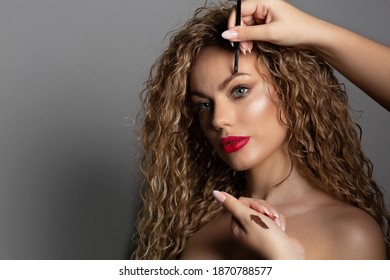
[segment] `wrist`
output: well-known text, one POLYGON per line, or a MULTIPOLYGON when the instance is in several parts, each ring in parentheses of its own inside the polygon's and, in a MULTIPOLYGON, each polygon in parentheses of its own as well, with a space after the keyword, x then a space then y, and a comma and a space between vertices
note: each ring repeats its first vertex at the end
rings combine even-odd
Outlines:
POLYGON ((320 55, 326 59, 331 58, 333 51, 341 41, 343 29, 331 23, 318 19, 313 30, 317 30, 313 35, 308 43, 309 48, 320 55))

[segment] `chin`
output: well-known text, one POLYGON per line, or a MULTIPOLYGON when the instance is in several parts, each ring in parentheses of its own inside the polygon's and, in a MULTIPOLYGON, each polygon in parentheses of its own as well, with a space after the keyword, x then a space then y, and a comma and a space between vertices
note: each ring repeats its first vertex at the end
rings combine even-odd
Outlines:
POLYGON ((231 168, 236 171, 238 172, 245 171, 251 168, 247 166, 249 165, 243 164, 245 163, 240 163, 224 160, 226 164, 230 166, 230 168, 231 168))

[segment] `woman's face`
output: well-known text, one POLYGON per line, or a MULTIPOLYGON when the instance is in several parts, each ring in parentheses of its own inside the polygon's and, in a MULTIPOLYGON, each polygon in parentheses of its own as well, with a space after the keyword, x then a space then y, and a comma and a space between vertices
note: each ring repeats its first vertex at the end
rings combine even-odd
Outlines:
POLYGON ((289 160, 286 142, 287 128, 280 122, 278 108, 273 97, 274 87, 262 77, 265 76, 271 81, 270 75, 263 65, 259 65, 255 55, 240 55, 238 73, 233 75, 233 53, 215 47, 211 47, 202 51, 191 73, 190 78, 191 99, 193 108, 199 115, 199 119, 202 130, 221 158, 234 169, 240 171, 260 168, 264 167, 273 168, 281 161, 289 160))

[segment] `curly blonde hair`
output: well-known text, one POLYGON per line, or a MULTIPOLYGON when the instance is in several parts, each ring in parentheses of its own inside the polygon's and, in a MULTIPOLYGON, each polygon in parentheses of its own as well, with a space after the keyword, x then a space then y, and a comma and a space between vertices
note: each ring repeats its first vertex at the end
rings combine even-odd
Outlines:
MULTIPOLYGON (((189 74, 200 52, 207 47, 215 46, 232 51, 230 43, 221 38, 221 33, 226 29, 230 8, 223 5, 215 7, 199 8, 192 19, 172 37, 169 46, 153 66, 143 94, 143 127, 142 131, 143 155, 141 162, 141 170, 144 178, 140 195, 143 205, 140 211, 137 224, 136 247, 132 257, 136 259, 177 259, 184 248, 186 240, 202 226, 220 213, 221 209, 211 196, 212 190, 223 190, 238 196, 245 186, 245 173, 234 171, 218 157, 202 132, 196 115, 192 112, 189 97, 189 74)), ((309 51, 288 47, 275 46, 269 43, 255 42, 253 51, 270 72, 279 98, 281 112, 287 117, 285 123, 289 131, 288 145, 291 156, 307 176, 314 177, 321 181, 321 188, 341 200, 361 208, 373 217, 382 228, 386 237, 390 235, 388 227, 390 216, 385 207, 381 191, 372 177, 372 164, 363 153, 360 142, 360 127, 351 120, 348 108, 347 94, 333 74, 330 66, 319 56, 309 51)))

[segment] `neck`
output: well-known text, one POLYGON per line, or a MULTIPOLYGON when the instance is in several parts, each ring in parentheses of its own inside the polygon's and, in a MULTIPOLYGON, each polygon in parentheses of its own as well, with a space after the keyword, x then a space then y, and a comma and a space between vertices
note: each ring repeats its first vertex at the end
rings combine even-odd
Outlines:
POLYGON ((305 177, 300 174, 296 165, 294 165, 292 161, 285 161, 284 165, 280 163, 276 169, 274 165, 260 170, 251 170, 247 171, 247 176, 246 195, 253 198, 265 200, 272 205, 284 205, 293 201, 299 198, 301 194, 303 194, 312 189, 310 182, 305 177))
POLYGON ((247 194, 254 198, 266 200, 269 196, 276 188, 278 186, 284 186, 287 181, 290 181, 289 178, 294 170, 293 166, 291 162, 287 163, 287 161, 282 167, 279 163, 276 168, 273 166, 264 167, 264 165, 262 169, 259 168, 248 170, 246 174, 246 190, 247 194))

